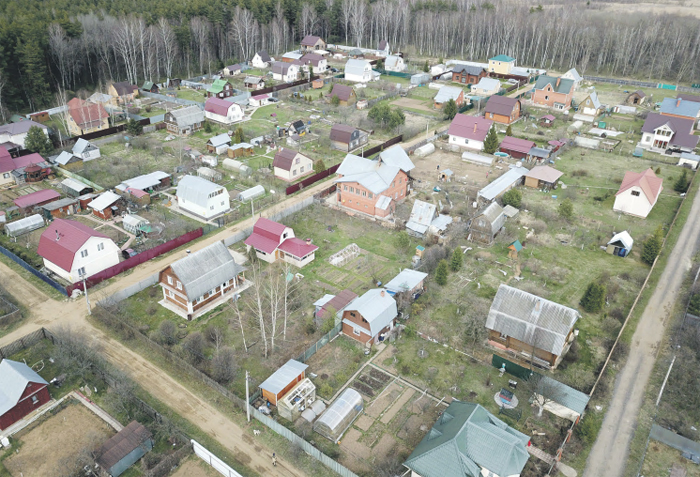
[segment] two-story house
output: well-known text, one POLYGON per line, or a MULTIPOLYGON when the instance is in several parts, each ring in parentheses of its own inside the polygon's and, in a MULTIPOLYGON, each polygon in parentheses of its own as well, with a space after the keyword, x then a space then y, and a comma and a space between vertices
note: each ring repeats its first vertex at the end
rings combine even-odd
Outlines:
POLYGON ((315 259, 315 251, 320 247, 311 243, 310 239, 303 240, 296 237, 293 229, 284 225, 265 218, 259 218, 254 226, 253 232, 245 241, 248 251, 254 249, 258 258, 269 263, 273 263, 280 260, 301 268, 315 259))
POLYGON ((646 218, 657 201, 660 194, 663 189, 663 179, 657 176, 651 168, 639 173, 628 171, 626 172, 619 190, 616 194, 613 209, 615 212, 619 212, 639 217, 646 218))
POLYGON ((283 81, 289 83, 293 82, 298 80, 299 74, 299 65, 292 63, 278 62, 274 62, 271 68, 273 75, 273 79, 279 81, 283 81))
POLYGON ((346 62, 344 73, 344 77, 346 81, 365 83, 372 81, 374 77, 371 65, 369 61, 360 59, 351 59, 346 62))
POLYGON ((331 146, 332 148, 346 152, 350 152, 368 143, 369 134, 366 132, 352 126, 341 124, 334 124, 331 129, 330 134, 331 146))
POLYGON ((164 120, 167 130, 173 133, 181 135, 188 135, 200 130, 203 126, 205 119, 205 115, 198 105, 191 105, 183 108, 166 112, 164 116, 164 120))
POLYGON ((243 120, 244 116, 243 110, 239 104, 214 97, 210 97, 205 103, 204 116, 208 119, 226 125, 235 123, 243 120))
POLYGON ((222 241, 218 241, 173 263, 159 273, 159 283, 163 292, 163 299, 158 303, 188 320, 196 318, 211 310, 245 288, 244 267, 236 263, 229 250, 222 241))
POLYGON ((384 340, 384 335, 393 329, 398 314, 397 303, 391 294, 383 289, 371 289, 361 296, 352 301, 345 309, 342 316, 342 332, 347 336, 367 345, 371 345, 384 340))
POLYGON ((314 74, 326 72, 328 68, 327 59, 320 55, 312 53, 306 53, 301 59, 301 61, 304 65, 304 69, 308 71, 311 66, 313 69, 314 74))
POLYGON ((579 104, 578 109, 579 112, 585 115, 596 116, 604 112, 604 108, 598 98, 597 92, 593 91, 583 98, 579 104))
POLYGON ((285 181, 290 182, 295 181, 303 177, 313 173, 313 160, 297 151, 285 148, 281 148, 275 154, 273 162, 273 170, 275 176, 285 181))
POLYGON ((336 197, 338 206, 348 212, 365 214, 377 218, 385 218, 390 216, 394 213, 397 203, 405 199, 410 192, 410 179, 409 172, 415 167, 403 149, 398 145, 380 153, 378 159, 371 160, 348 154, 337 170, 338 177, 333 181, 338 184, 336 197))
POLYGON ((44 265, 47 269, 71 283, 76 283, 84 278, 88 278, 119 263, 120 259, 120 249, 109 237, 79 222, 62 219, 55 219, 40 236, 37 252, 43 259, 44 265))
POLYGON ((395 55, 391 55, 386 58, 384 64, 384 69, 387 71, 398 72, 402 72, 406 70, 407 66, 402 56, 395 55))
POLYGON ((326 50, 326 43, 323 39, 318 36, 310 35, 306 35, 302 40, 300 44, 300 51, 303 53, 312 52, 316 50, 326 50))
POLYGON ((545 75, 541 75, 538 79, 533 90, 532 97, 533 103, 553 108, 557 110, 567 110, 570 108, 574 90, 574 81, 569 79, 563 79, 560 77, 554 77, 545 75))
POLYGON ((653 152, 664 153, 668 150, 679 152, 691 153, 697 146, 700 137, 693 134, 693 129, 694 119, 671 116, 655 113, 649 113, 642 128, 642 139, 638 146, 653 152))
POLYGON ((228 191, 225 188, 198 176, 186 175, 178 182, 176 194, 178 207, 184 211, 188 212, 204 219, 209 220, 226 213, 230 210, 230 199, 228 191))
POLYGON ((337 83, 335 83, 328 97, 332 100, 333 97, 337 96, 339 100, 339 104, 342 106, 350 106, 356 103, 357 97, 354 88, 350 86, 337 83))
POLYGON ((84 161, 88 161, 96 159, 101 157, 101 153, 99 147, 93 144, 82 138, 79 138, 74 145, 72 149, 72 154, 77 157, 84 161))
POLYGON ((519 119, 521 110, 521 103, 519 99, 495 95, 489 98, 484 109, 484 114, 485 118, 501 124, 509 125, 519 119))
POLYGON ((108 89, 108 93, 112 98, 112 103, 118 104, 131 103, 139 94, 138 87, 127 82, 117 82, 111 84, 108 89))
POLYGON ((488 72, 483 67, 466 65, 455 65, 452 69, 452 81, 458 83, 465 85, 466 84, 477 84, 482 78, 487 76, 488 72))
POLYGON ((461 114, 457 114, 452 121, 448 129, 449 144, 457 146, 482 151, 484 146, 484 141, 494 122, 489 119, 461 114))
POLYGON ((515 58, 505 55, 501 54, 489 59, 488 62, 488 71, 493 73, 505 75, 509 75, 515 66, 516 62, 515 58))
POLYGON ((269 67, 274 60, 274 59, 269 56, 267 50, 261 50, 256 53, 251 61, 251 66, 254 68, 263 69, 269 67))
POLYGON ((73 98, 68 103, 67 119, 69 133, 76 136, 90 133, 109 128, 109 115, 102 104, 97 104, 84 101, 78 98, 73 98))
POLYGON ((226 97, 234 96, 234 89, 232 84, 225 79, 216 79, 212 84, 207 90, 208 97, 216 97, 222 99, 226 97))

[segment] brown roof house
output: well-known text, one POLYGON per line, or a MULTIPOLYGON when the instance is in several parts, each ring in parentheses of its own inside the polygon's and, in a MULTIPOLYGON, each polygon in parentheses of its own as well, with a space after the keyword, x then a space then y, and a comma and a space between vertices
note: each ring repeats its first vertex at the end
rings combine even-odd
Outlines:
POLYGON ((313 173, 313 160, 297 151, 285 148, 281 148, 274 156, 273 165, 274 175, 279 178, 288 182, 292 182, 313 173))
POLYGON ((398 315, 398 311, 396 302, 389 292, 383 289, 371 289, 348 305, 343 312, 343 324, 342 333, 358 341, 367 345, 383 341, 385 334, 391 331, 398 315))
POLYGON ((489 98, 485 107, 485 118, 501 124, 509 125, 519 119, 521 111, 521 103, 519 99, 495 95, 489 98))
POLYGON ((641 105, 645 102, 646 98, 646 94, 641 90, 637 90, 629 94, 626 99, 626 103, 629 105, 641 105))
POLYGON ((97 452, 98 457, 96 460, 97 465, 105 471, 112 477, 118 477, 139 460, 149 451, 153 448, 154 442, 151 433, 141 424, 136 421, 133 421, 106 442, 97 452))
POLYGON ((334 124, 331 129, 330 134, 331 146, 332 148, 346 152, 350 152, 368 143, 368 133, 360 129, 348 125, 340 124, 334 124))
POLYGON ((504 352, 514 353, 519 358, 545 369, 555 369, 568 351, 578 332, 573 328, 581 316, 576 310, 509 286, 501 284, 494 299, 485 324, 488 331, 488 344, 504 352))
POLYGON ((468 240, 487 245, 493 244, 495 238, 501 231, 507 218, 502 207, 498 203, 494 201, 485 208, 475 217, 468 222, 468 240))
POLYGON ((336 95, 339 99, 341 106, 346 106, 353 105, 357 101, 357 97, 354 89, 350 86, 339 84, 334 84, 333 88, 328 98, 332 99, 336 95))
POLYGON ((302 40, 300 46, 300 51, 305 53, 310 52, 316 50, 325 50, 326 46, 326 42, 318 36, 310 35, 306 35, 302 40))
POLYGON ((227 300, 233 295, 242 292, 247 286, 243 273, 246 269, 235 262, 230 252, 223 242, 219 241, 187 256, 175 262, 160 272, 159 277, 159 283, 163 291, 163 299, 158 303, 189 321, 209 311, 227 300))
POLYGON ((525 175, 525 186, 528 187, 540 189, 552 189, 559 179, 563 174, 563 173, 549 166, 543 165, 536 166, 525 175))
POLYGON ((121 104, 131 102, 139 95, 139 90, 137 86, 133 85, 128 82, 117 82, 110 85, 108 89, 108 94, 113 97, 112 101, 116 104, 121 104))
POLYGON ((76 136, 85 134, 109 128, 109 115, 102 104, 89 103, 78 98, 73 98, 67 103, 68 111, 68 115, 67 120, 69 133, 76 136))
POLYGON ((358 295, 348 289, 345 289, 336 295, 325 294, 324 297, 314 302, 315 309, 314 316, 324 320, 330 317, 334 312, 339 320, 342 318, 342 314, 345 309, 358 295))

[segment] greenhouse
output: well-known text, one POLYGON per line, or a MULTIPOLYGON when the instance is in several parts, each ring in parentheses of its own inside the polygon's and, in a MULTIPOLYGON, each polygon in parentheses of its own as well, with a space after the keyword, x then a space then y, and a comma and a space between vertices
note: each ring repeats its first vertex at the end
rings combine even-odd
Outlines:
POLYGON ((240 193, 237 197, 239 201, 245 202, 256 198, 265 195, 265 190, 262 185, 258 185, 254 187, 246 190, 240 193))
POLYGON ((6 235, 13 237, 17 237, 28 233, 43 227, 45 224, 41 214, 36 214, 7 224, 6 223, 5 228, 6 235))
POLYGON ((363 401, 361 396, 355 389, 347 388, 340 396, 321 416, 316 422, 313 427, 316 432, 336 443, 338 442, 345 431, 349 428, 352 423, 363 411, 363 401))

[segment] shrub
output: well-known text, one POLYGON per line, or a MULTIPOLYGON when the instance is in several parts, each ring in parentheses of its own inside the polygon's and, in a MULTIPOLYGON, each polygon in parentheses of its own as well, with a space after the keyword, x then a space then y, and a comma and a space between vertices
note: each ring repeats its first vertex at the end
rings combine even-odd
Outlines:
POLYGON ((520 208, 522 204, 522 194, 520 190, 516 189, 509 189, 503 196, 503 202, 504 206, 509 205, 516 208, 520 208))
POLYGON ((212 127, 210 122, 209 121, 205 121, 204 126, 204 131, 207 133, 211 133, 212 131, 212 127))
POLYGON ((573 205, 572 201, 568 198, 565 198, 560 204, 558 208, 558 212, 561 217, 567 220, 571 220, 574 214, 573 205))
POLYGON ((606 286, 597 282, 591 282, 588 286, 586 291, 581 299, 580 304, 584 310, 590 313, 597 313, 601 311, 605 304, 606 286))

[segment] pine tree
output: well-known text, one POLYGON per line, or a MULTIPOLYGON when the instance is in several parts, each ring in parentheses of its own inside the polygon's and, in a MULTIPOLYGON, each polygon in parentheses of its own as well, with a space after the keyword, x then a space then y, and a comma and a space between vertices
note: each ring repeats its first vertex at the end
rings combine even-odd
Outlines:
POLYGON ((209 121, 205 121, 204 125, 204 129, 205 133, 211 133, 212 131, 212 127, 210 122, 209 121))
POLYGON ((674 189, 676 192, 683 193, 687 192, 689 184, 687 175, 687 171, 685 168, 677 180, 674 184, 674 189))
POLYGON ((426 60, 423 67, 423 71, 427 73, 430 70, 428 60, 426 60))
POLYGON ((331 103, 332 105, 337 107, 340 103, 340 99, 338 95, 336 94, 337 95, 333 95, 331 99, 331 103))
POLYGON ((510 125, 509 124, 506 130, 506 136, 512 136, 512 126, 510 125))
POLYGON ((489 131, 484 143, 484 151, 488 154, 493 154, 498 148, 499 143, 496 131, 493 126, 489 131))
POLYGON ((48 74, 44 53, 37 38, 29 38, 22 42, 18 42, 18 51, 21 65, 22 77, 22 84, 31 109, 34 110, 48 104, 51 98, 50 88, 47 80, 48 74))
POLYGON ((441 260, 438 265, 435 276, 435 280, 437 284, 443 286, 447 284, 448 274, 448 262, 445 260, 441 260))
POLYGON ((581 299, 580 304, 584 310, 590 313, 597 313, 601 311, 605 304, 606 286, 597 282, 591 282, 588 286, 586 291, 581 299))
POLYGON ((126 130, 128 134, 132 136, 136 136, 140 135, 143 131, 143 127, 139 121, 136 121, 130 118, 126 125, 126 130))
POLYGON ((235 131, 234 136, 234 140, 235 144, 238 144, 244 142, 245 140, 243 129, 239 126, 235 131))
POLYGON ((450 265, 451 270, 455 272, 462 268, 462 264, 463 258, 463 254, 460 247, 454 249, 451 260, 450 265))
POLYGON ((31 151, 39 154, 44 157, 48 157, 53 152, 54 148, 52 142, 42 129, 37 126, 31 126, 27 132, 25 140, 25 148, 31 151))
POLYGON ((644 262, 650 265, 652 265, 659 254, 661 250, 663 243, 663 232, 660 225, 653 235, 652 235, 644 241, 643 246, 641 257, 644 262))
POLYGON ((450 99, 443 107, 443 112, 446 119, 451 120, 455 117, 458 112, 458 108, 456 103, 454 99, 450 99))

